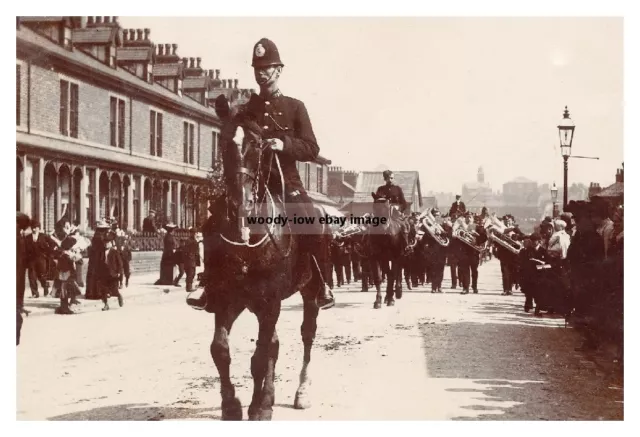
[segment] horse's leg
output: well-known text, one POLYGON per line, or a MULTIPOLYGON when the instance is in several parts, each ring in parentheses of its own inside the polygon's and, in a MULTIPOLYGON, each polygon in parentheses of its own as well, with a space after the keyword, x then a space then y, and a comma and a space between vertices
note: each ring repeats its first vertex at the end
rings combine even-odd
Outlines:
POLYGON ((319 310, 315 302, 315 298, 313 295, 306 297, 303 293, 303 322, 301 328, 301 332, 304 349, 303 364, 300 376, 300 384, 295 395, 294 408, 299 409, 308 409, 311 405, 309 398, 308 391, 311 381, 308 375, 308 370, 311 358, 311 351, 317 328, 317 318, 319 310))
POLYGON ((370 265, 371 277, 374 283, 376 290, 376 296, 374 304, 374 309, 380 309, 382 304, 381 281, 381 271, 380 266, 377 260, 372 257, 370 259, 370 265))
POLYGON ((259 331, 256 349, 251 361, 251 372, 254 379, 254 391, 252 401, 249 408, 249 420, 272 420, 272 409, 275 399, 275 389, 274 385, 275 371, 275 365, 277 361, 279 352, 279 342, 275 328, 278 320, 281 308, 281 299, 274 299, 266 304, 257 315, 259 326, 259 331))
POLYGON ((220 390, 222 399, 222 420, 242 420, 242 406, 239 400, 235 396, 235 388, 230 379, 230 367, 231 359, 229 349, 228 337, 232 326, 235 321, 245 308, 241 306, 229 306, 215 314, 215 329, 214 338, 210 348, 212 358, 217 368, 219 374, 221 386, 220 390))
POLYGON ((396 279, 395 288, 395 296, 398 300, 402 298, 402 285, 403 267, 406 268, 406 266, 403 266, 402 258, 399 258, 392 262, 392 272, 395 268, 395 275, 396 279))
POLYGON ((385 303, 390 306, 394 305, 394 284, 397 278, 397 270, 394 269, 398 266, 392 261, 385 259, 382 265, 387 277, 387 286, 385 298, 385 303))

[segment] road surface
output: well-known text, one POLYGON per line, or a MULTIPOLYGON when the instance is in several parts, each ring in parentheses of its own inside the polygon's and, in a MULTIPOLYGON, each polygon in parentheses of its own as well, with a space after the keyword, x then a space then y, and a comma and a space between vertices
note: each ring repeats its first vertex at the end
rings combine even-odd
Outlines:
MULTIPOLYGON (((320 314, 318 334, 312 354, 312 407, 307 410, 292 409, 302 358, 302 345, 299 334, 302 317, 300 296, 296 295, 284 303, 278 326, 280 357, 277 368, 274 420, 618 420, 623 418, 623 385, 619 370, 606 355, 574 352, 581 341, 577 331, 565 329, 563 319, 535 316, 522 312, 523 296, 518 291, 511 297, 500 296, 500 270, 497 260, 480 266, 480 294, 459 295, 445 279, 443 294, 432 294, 424 287, 406 292, 396 306, 373 310, 374 293, 361 293, 359 283, 336 289, 337 306, 320 314)), ((119 308, 113 299, 111 312, 100 312, 100 303, 83 301, 81 314, 66 316, 53 315, 50 310, 25 319, 22 342, 17 351, 17 420, 216 420, 220 418, 219 380, 208 349, 213 335, 213 316, 192 310, 184 302, 187 293, 173 286, 168 293, 152 284, 152 276, 140 279, 125 291, 125 307, 119 308)), ((252 313, 243 312, 231 332, 232 372, 238 395, 246 409, 251 399, 250 359, 257 336, 257 323, 252 313)))

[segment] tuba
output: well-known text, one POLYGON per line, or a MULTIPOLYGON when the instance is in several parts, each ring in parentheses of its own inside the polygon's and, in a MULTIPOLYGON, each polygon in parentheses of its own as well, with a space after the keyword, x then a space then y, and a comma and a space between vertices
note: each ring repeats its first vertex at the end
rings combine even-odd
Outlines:
POLYGON ((477 238, 479 236, 478 232, 465 230, 462 226, 453 229, 453 237, 480 253, 484 250, 484 246, 476 244, 477 238))
POLYGON ((489 239, 515 255, 519 254, 523 247, 521 243, 508 236, 506 232, 506 226, 501 221, 494 217, 491 217, 486 220, 484 225, 489 239))
POLYGON ((429 209, 418 216, 418 220, 435 241, 443 247, 447 247, 449 244, 449 239, 447 235, 445 230, 438 224, 429 209))
POLYGON ((355 235, 360 234, 366 232, 367 226, 360 224, 355 223, 339 228, 334 234, 334 238, 346 238, 355 235))

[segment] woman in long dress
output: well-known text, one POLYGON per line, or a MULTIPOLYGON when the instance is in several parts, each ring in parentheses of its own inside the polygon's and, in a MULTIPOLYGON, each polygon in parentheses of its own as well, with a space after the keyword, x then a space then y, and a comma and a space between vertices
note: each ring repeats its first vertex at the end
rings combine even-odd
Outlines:
POLYGON ((98 269, 101 264, 105 262, 105 248, 104 237, 111 226, 103 220, 97 224, 95 232, 91 242, 91 247, 88 248, 89 258, 87 269, 86 284, 85 299, 96 300, 100 300, 102 296, 98 288, 97 279, 98 269))
POLYGON ((154 285, 174 285, 174 275, 173 277, 175 262, 175 255, 177 244, 173 232, 177 226, 173 223, 169 223, 164 226, 167 232, 164 238, 164 247, 160 265, 160 279, 154 285))

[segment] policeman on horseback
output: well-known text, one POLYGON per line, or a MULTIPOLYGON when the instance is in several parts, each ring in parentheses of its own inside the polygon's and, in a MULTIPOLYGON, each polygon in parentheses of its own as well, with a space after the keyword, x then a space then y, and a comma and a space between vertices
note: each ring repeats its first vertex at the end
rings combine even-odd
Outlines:
MULTIPOLYGON (((246 114, 260 126, 265 143, 278 153, 284 187, 278 186, 275 192, 285 192, 285 201, 287 205, 298 204, 301 213, 309 217, 316 217, 313 202, 305 191, 297 169, 296 161, 308 162, 313 161, 319 156, 319 148, 306 107, 301 101, 285 95, 278 89, 278 81, 284 67, 275 44, 269 39, 263 38, 254 45, 252 59, 255 79, 260 88, 260 94, 252 94, 246 106, 246 114)), ((330 288, 326 283, 330 271, 328 267, 330 254, 323 239, 321 226, 316 219, 311 226, 300 233, 300 251, 311 256, 317 261, 311 263, 315 275, 320 268, 321 274, 318 280, 319 288, 316 302, 321 309, 328 309, 336 304, 330 288)), ((207 298, 203 295, 199 300, 188 300, 189 304, 197 308, 204 308, 207 298)), ((273 176, 270 183, 279 184, 281 179, 273 176)), ((211 274, 215 276, 216 272, 207 272, 211 274)))
POLYGON ((401 234, 406 248, 409 244, 409 235, 411 230, 408 222, 405 218, 405 216, 408 212, 408 203, 406 202, 402 188, 394 183, 395 176, 391 170, 385 170, 383 173, 383 177, 385 181, 385 185, 378 186, 376 193, 372 193, 374 199, 387 199, 392 209, 392 214, 391 218, 402 222, 403 225, 401 234))

